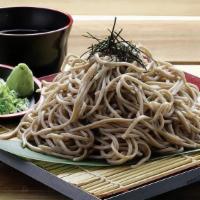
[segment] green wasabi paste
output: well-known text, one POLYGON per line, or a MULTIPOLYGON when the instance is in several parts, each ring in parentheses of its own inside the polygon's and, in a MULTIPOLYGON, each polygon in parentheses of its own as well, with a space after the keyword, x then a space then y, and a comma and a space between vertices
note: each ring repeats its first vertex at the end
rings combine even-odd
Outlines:
POLYGON ((34 83, 32 71, 30 70, 26 64, 22 63, 20 63, 13 69, 11 73, 7 79, 6 83, 10 90, 14 90, 17 93, 18 97, 23 97, 21 98, 27 97, 33 94, 34 90, 34 83))
POLYGON ((2 79, 0 77, 0 115, 16 113, 28 109, 30 103, 27 97, 28 97, 33 94, 34 90, 34 84, 33 75, 31 71, 26 64, 20 63, 13 69, 6 82, 2 79))

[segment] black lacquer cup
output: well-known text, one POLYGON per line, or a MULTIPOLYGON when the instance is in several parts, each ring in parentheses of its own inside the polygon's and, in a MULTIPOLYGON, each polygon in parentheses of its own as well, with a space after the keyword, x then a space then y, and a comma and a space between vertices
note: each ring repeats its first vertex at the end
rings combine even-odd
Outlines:
POLYGON ((35 76, 39 77, 55 73, 59 71, 62 64, 64 58, 67 52, 67 46, 68 38, 73 21, 71 15, 58 11, 46 8, 28 7, 10 7, 6 8, 0 8, 0 64, 4 64, 14 66, 20 63, 26 63, 30 68, 35 76))

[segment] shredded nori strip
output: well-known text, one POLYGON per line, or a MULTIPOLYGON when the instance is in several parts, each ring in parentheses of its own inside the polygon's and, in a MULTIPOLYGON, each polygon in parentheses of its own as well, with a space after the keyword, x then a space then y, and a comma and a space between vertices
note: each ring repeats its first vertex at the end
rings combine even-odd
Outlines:
POLYGON ((109 56, 116 59, 116 61, 133 63, 135 61, 141 65, 142 67, 146 69, 146 67, 142 59, 141 58, 141 54, 144 54, 140 49, 136 47, 136 45, 131 42, 124 39, 121 35, 123 29, 119 29, 121 30, 119 32, 115 31, 116 21, 116 16, 114 22, 112 29, 113 30, 108 30, 111 34, 104 39, 100 39, 96 37, 90 33, 87 32, 87 35, 83 35, 84 37, 91 38, 97 41, 97 43, 92 45, 88 47, 88 51, 85 52, 81 57, 86 54, 90 55, 86 58, 89 59, 97 53, 100 53, 101 56, 109 56))

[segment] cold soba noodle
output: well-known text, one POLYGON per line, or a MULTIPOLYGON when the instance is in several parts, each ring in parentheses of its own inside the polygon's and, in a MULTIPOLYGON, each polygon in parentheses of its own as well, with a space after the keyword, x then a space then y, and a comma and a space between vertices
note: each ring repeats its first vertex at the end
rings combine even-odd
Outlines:
POLYGON ((110 57, 101 57, 96 54, 89 62, 85 60, 71 56, 67 60, 67 64, 71 66, 68 71, 59 73, 52 83, 43 83, 42 93, 44 100, 37 105, 31 112, 25 115, 18 127, 15 131, 22 140, 24 145, 33 150, 66 158, 76 160, 81 160, 89 157, 103 159, 112 164, 121 164, 131 160, 141 163, 149 159, 152 152, 164 153, 182 151, 186 148, 194 148, 199 147, 200 119, 200 112, 197 104, 198 90, 196 86, 186 82, 184 74, 176 69, 168 63, 151 61, 148 67, 148 71, 134 63, 118 62, 110 61, 110 57))
MULTIPOLYGON (((106 49, 106 52, 101 49, 100 53, 91 53, 88 60, 72 56, 67 57, 65 64, 71 67, 67 71, 59 73, 51 83, 43 82, 41 93, 44 99, 38 103, 33 110, 25 115, 17 128, 13 132, 1 135, 0 138, 6 139, 16 134, 21 139, 24 145, 34 151, 40 152, 78 161, 89 158, 102 159, 113 165, 118 165, 130 161, 135 164, 140 164, 148 160, 153 153, 165 154, 183 151, 187 149, 200 147, 200 108, 198 102, 199 89, 194 85, 187 82, 183 72, 179 71, 167 62, 155 61, 148 50, 143 47, 138 47, 134 49, 138 52, 134 56, 135 61, 131 61, 132 56, 125 52, 125 60, 121 61, 123 51, 116 52, 115 49, 106 49), (107 54, 108 50, 113 53, 107 54)), ((105 41, 101 41, 103 46, 105 41)), ((96 46, 97 50, 101 46, 96 46)), ((118 41, 115 45, 119 45, 118 41)), ((127 43, 124 48, 129 44, 127 43)))

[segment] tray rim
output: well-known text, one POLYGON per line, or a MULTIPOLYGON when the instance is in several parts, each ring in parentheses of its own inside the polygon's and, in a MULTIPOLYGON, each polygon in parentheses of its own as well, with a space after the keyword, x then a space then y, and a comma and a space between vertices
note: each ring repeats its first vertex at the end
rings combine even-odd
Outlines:
POLYGON ((61 179, 42 168, 27 160, 20 158, 2 150, 0 150, 0 161, 9 166, 36 180, 64 195, 67 197, 74 199, 80 200, 100 200, 100 199, 82 190, 76 186, 61 179))
MULTIPOLYGON (((46 170, 36 165, 30 161, 22 159, 0 149, 0 161, 30 177, 38 181, 69 198, 76 200, 101 200, 101 199, 88 193, 87 191, 81 189, 74 185, 63 180, 52 174, 46 170)), ((183 171, 179 173, 170 175, 161 179, 155 181, 121 193, 119 194, 114 194, 113 196, 102 198, 105 200, 130 200, 133 198, 139 200, 147 199, 182 187, 200 181, 200 165, 183 171)))

